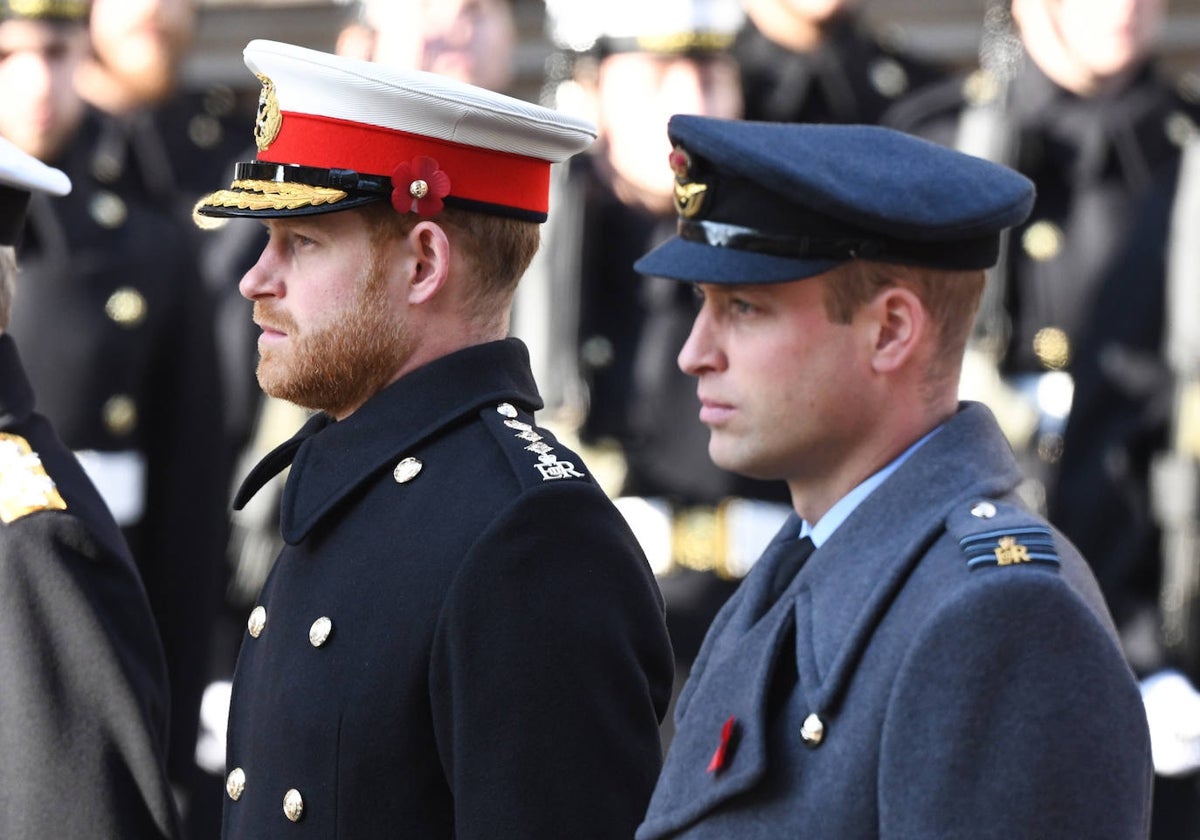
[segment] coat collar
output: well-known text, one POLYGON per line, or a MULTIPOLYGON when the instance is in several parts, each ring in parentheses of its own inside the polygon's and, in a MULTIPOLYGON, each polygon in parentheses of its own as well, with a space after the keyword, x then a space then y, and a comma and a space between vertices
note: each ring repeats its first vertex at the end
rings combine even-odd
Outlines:
POLYGON ((1008 493, 1021 481, 1021 473, 990 411, 981 404, 964 403, 953 418, 856 509, 812 557, 779 601, 786 607, 790 601, 796 613, 797 664, 802 686, 813 712, 819 713, 836 705, 871 634, 910 572, 930 544, 942 533, 949 512, 969 497, 994 497, 1008 493))
POLYGON ((374 473, 454 421, 491 404, 507 401, 532 411, 542 407, 530 369, 527 348, 517 339, 507 339, 466 348, 416 369, 374 396, 351 416, 337 423, 322 413, 311 418, 294 437, 267 455, 248 475, 234 500, 234 508, 240 508, 271 478, 290 464, 291 470, 284 492, 281 509, 281 533, 288 544, 300 543, 329 510, 374 473))
POLYGON ((943 530, 949 512, 969 499, 1007 494, 1022 478, 1007 443, 987 408, 964 402, 957 414, 857 508, 808 560, 779 599, 760 616, 760 606, 781 546, 798 542, 799 518, 791 516, 715 622, 679 703, 680 723, 645 821, 636 835, 641 840, 662 837, 698 820, 722 802, 749 790, 768 770, 768 694, 778 657, 792 652, 787 640, 794 637, 798 684, 793 702, 822 717, 838 703, 868 642, 909 573, 943 530), (728 767, 717 774, 706 770, 725 721, 736 722, 728 767))

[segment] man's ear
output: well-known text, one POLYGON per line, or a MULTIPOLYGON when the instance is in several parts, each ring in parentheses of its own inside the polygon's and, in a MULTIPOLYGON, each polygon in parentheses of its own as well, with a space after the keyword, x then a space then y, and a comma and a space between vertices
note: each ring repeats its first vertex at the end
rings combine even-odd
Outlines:
POLYGON ((890 286, 880 291, 872 301, 867 304, 865 313, 870 319, 874 344, 871 357, 872 367, 877 373, 889 373, 900 369, 910 362, 917 353, 933 325, 929 313, 915 292, 903 286, 890 286))
POLYGON ((421 221, 413 228, 406 238, 410 250, 411 270, 409 276, 408 299, 409 305, 415 306, 430 302, 444 287, 449 275, 450 259, 450 243, 442 226, 432 221, 421 221))

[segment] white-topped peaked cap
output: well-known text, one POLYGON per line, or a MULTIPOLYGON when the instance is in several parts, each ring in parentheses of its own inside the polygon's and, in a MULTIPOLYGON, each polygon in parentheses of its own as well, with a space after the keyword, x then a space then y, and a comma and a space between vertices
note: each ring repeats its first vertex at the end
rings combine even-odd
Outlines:
POLYGON ((578 0, 546 0, 548 27, 552 40, 560 46, 579 52, 598 49, 602 52, 631 51, 662 53, 677 53, 726 50, 730 47, 744 20, 744 13, 740 0, 628 0, 607 0, 595 3, 578 0))
POLYGON ((69 177, 61 171, 48 165, 28 154, 6 139, 0 137, 0 245, 11 245, 15 243, 22 229, 29 200, 33 192, 42 192, 54 196, 62 196, 70 192, 72 186, 69 177))
POLYGON ((244 50, 245 63, 263 84, 254 132, 258 150, 257 160, 238 164, 232 186, 203 198, 195 209, 200 215, 265 217, 331 212, 382 200, 390 200, 399 212, 437 213, 443 205, 541 222, 547 217, 551 165, 585 149, 596 137, 595 127, 584 120, 431 73, 398 69, 272 41, 254 40, 244 50))

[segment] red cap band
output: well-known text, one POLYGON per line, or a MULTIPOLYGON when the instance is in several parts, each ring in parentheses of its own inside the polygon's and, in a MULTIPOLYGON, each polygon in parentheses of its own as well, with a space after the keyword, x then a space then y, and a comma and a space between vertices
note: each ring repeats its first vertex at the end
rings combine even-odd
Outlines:
POLYGON ((550 162, 542 160, 339 119, 284 111, 279 133, 267 150, 258 154, 259 161, 281 164, 293 164, 330 169, 349 169, 365 174, 389 176, 399 163, 421 156, 433 157, 450 179, 452 197, 544 214, 548 212, 550 173, 550 162))

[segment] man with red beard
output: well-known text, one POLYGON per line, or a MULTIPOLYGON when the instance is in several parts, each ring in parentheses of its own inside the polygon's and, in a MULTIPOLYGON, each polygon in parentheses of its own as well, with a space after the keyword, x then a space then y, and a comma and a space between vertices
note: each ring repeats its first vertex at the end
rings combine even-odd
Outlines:
POLYGON ((671 656, 659 593, 637 542, 580 459, 534 422, 540 403, 523 344, 505 337, 514 287, 538 247, 538 223, 546 219, 550 166, 587 147, 595 133, 588 123, 456 81, 264 41, 246 47, 246 63, 264 84, 255 129, 258 159, 238 164, 234 183, 200 200, 196 216, 262 218, 269 237, 261 256, 240 282, 260 327, 258 381, 266 393, 317 411, 304 427, 251 471, 234 502, 241 507, 274 475, 290 467, 279 518, 284 545, 251 613, 232 686, 224 838, 289 837, 297 822, 317 837, 543 838, 631 836, 649 798, 661 761, 657 727, 671 691, 671 656))

